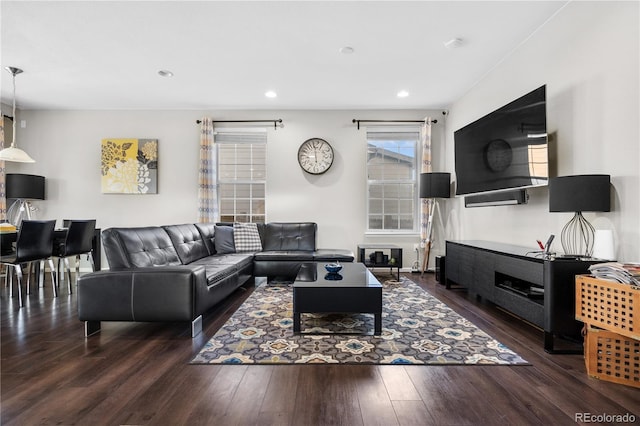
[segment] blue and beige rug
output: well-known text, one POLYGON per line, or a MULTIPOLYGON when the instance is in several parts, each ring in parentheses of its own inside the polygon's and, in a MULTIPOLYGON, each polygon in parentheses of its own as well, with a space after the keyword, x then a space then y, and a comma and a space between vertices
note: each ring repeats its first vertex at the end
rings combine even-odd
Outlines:
POLYGON ((191 364, 294 364, 317 363, 372 364, 462 364, 489 364, 528 365, 527 361, 494 339, 408 279, 403 277, 400 283, 389 281, 384 283, 383 300, 382 334, 378 336, 368 335, 373 329, 373 314, 302 314, 302 334, 294 334, 292 316, 292 288, 287 286, 258 286, 245 302, 192 360, 191 364))

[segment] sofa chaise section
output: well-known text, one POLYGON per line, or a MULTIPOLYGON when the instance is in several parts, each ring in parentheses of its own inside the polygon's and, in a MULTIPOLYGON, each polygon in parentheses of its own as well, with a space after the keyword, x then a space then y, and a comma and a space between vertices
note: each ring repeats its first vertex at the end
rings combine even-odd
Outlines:
POLYGON ((109 228, 102 233, 103 244, 110 270, 91 273, 80 278, 78 285, 78 313, 80 321, 85 321, 85 333, 89 335, 99 331, 101 321, 189 321, 192 325, 192 335, 197 335, 201 330, 201 316, 208 309, 222 300, 251 278, 253 265, 252 254, 211 256, 195 224, 158 227, 122 228, 109 228))
POLYGON ((103 247, 111 270, 91 273, 81 277, 78 282, 78 318, 85 323, 85 335, 99 332, 101 321, 190 321, 193 337, 201 332, 202 314, 255 277, 295 277, 301 263, 310 261, 351 262, 355 259, 350 250, 316 249, 317 224, 302 222, 257 224, 262 251, 238 253, 227 249, 219 249, 222 238, 229 238, 232 224, 190 224, 128 228, 110 228, 102 232, 103 247))

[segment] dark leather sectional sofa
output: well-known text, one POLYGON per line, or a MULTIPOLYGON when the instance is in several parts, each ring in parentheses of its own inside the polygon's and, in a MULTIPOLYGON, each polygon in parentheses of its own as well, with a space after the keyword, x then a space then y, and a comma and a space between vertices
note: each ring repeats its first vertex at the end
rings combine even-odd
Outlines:
POLYGON ((87 336, 99 331, 101 321, 191 321, 193 337, 202 331, 202 314, 243 285, 258 277, 266 277, 270 280, 293 279, 302 262, 351 262, 355 259, 351 250, 316 249, 317 224, 309 222, 255 224, 259 235, 261 250, 236 252, 229 240, 234 224, 191 224, 127 228, 109 228, 102 233, 103 247, 111 270, 85 274, 78 281, 78 318, 85 323, 85 332, 87 336))

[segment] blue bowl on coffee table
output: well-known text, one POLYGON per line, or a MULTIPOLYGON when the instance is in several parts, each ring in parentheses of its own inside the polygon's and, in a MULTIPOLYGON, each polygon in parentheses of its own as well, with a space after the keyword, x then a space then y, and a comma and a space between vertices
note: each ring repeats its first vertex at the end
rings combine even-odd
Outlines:
POLYGON ((329 264, 325 264, 325 269, 331 274, 336 274, 342 269, 342 265, 341 265, 338 263, 331 263, 329 264))

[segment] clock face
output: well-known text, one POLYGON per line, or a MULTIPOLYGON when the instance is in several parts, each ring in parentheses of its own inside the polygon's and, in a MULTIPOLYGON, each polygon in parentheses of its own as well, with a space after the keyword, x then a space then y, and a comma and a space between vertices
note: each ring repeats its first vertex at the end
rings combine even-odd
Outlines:
POLYGON ((312 138, 304 142, 300 147, 298 151, 298 161, 303 170, 311 174, 321 174, 327 171, 332 165, 334 157, 334 153, 330 144, 325 140, 318 138, 312 138))

